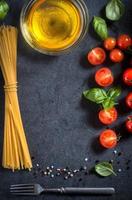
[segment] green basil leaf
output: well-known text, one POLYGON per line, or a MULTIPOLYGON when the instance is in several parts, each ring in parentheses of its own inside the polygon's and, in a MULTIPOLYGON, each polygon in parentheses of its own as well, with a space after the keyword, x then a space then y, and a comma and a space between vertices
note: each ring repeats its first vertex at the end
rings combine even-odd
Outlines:
POLYGON ((102 162, 100 163, 99 163, 95 165, 95 169, 96 173, 100 175, 101 176, 105 176, 103 177, 109 176, 113 174, 116 175, 116 173, 114 172, 112 164, 111 164, 108 162, 102 162))
POLYGON ((114 100, 116 98, 119 96, 120 96, 121 92, 121 89, 118 87, 114 87, 108 90, 110 91, 107 92, 107 96, 114 100))
POLYGON ((108 37, 108 30, 107 25, 105 21, 105 20, 100 17, 98 17, 94 16, 93 22, 93 26, 95 31, 98 35, 99 37, 100 35, 100 38, 104 40, 105 39, 108 37))
POLYGON ((107 98, 107 94, 106 94, 105 90, 98 88, 93 88, 91 89, 90 89, 86 91, 83 92, 84 97, 89 100, 98 104, 102 103, 104 100, 105 99, 107 98))
POLYGON ((109 20, 116 21, 120 19, 124 13, 125 9, 125 7, 121 0, 109 0, 111 1, 107 4, 106 9, 106 16, 109 20))
POLYGON ((112 98, 109 98, 105 99, 102 103, 102 105, 104 109, 108 109, 112 108, 115 104, 114 100, 110 99, 112 98))
POLYGON ((0 20, 3 20, 6 16, 9 10, 9 6, 5 0, 1 0, 0 3, 0 20))

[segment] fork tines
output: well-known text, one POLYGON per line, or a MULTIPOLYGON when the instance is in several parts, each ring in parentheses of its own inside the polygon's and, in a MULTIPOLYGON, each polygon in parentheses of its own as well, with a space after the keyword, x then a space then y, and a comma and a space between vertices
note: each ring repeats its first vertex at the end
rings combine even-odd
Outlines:
POLYGON ((10 190, 11 194, 20 195, 33 195, 34 193, 34 185, 32 184, 15 184, 17 185, 12 185, 10 186, 10 190))

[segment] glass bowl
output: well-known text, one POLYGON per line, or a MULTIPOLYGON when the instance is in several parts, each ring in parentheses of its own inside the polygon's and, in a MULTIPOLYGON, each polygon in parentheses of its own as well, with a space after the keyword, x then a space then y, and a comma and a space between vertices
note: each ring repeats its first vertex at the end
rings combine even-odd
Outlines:
MULTIPOLYGON (((88 31, 89 20, 89 16, 88 9, 84 1, 82 0, 63 0, 63 1, 68 1, 74 5, 76 9, 77 9, 80 22, 79 30, 76 36, 77 37, 73 39, 72 42, 60 48, 51 47, 52 42, 52 38, 50 41, 49 39, 50 45, 46 47, 43 46, 47 44, 47 43, 41 40, 39 41, 37 37, 34 35, 32 35, 32 33, 30 29, 29 28, 29 23, 27 23, 28 17, 30 16, 30 12, 33 7, 33 10, 35 6, 40 0, 31 0, 23 6, 20 17, 20 26, 22 34, 27 43, 34 49, 41 53, 49 55, 59 55, 63 53, 70 52, 77 46, 78 46, 88 31)), ((49 0, 41 0, 42 3, 41 7, 45 6, 46 4, 49 0)), ((36 26, 36 30, 34 31, 38 31, 39 28, 41 28, 39 24, 35 24, 36 26)), ((56 0, 61 3, 62 1, 62 0, 56 0)), ((32 25, 32 23, 31 18, 29 22, 31 22, 32 25)), ((62 33, 63 29, 63 27, 61 30, 62 33)), ((76 25, 73 22, 74 26, 76 25)), ((49 1, 53 1, 55 0, 51 0, 49 1)), ((70 15, 69 18, 70 20, 70 15)), ((53 30, 55 33, 54 29, 53 30)), ((54 42, 54 37, 53 40, 54 42)), ((60 44, 61 46, 61 41, 60 44)))

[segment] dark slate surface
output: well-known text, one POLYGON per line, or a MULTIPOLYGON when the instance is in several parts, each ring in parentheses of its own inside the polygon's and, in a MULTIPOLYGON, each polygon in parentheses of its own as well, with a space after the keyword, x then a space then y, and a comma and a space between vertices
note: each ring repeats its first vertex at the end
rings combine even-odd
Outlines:
MULTIPOLYGON (((77 176, 71 179, 65 181, 63 178, 59 177, 52 179, 48 177, 42 177, 38 175, 36 179, 33 175, 33 172, 22 171, 18 172, 13 172, 0 168, 0 199, 4 200, 9 199, 17 200, 17 197, 11 197, 8 193, 8 188, 10 184, 36 182, 48 187, 72 186, 81 187, 96 187, 113 186, 116 190, 116 195, 109 197, 88 197, 90 200, 130 200, 132 195, 132 167, 130 162, 130 169, 126 171, 126 161, 132 158, 132 137, 123 137, 116 149, 118 152, 122 152, 121 156, 113 156, 113 150, 102 150, 98 144, 97 138, 100 131, 106 128, 98 122, 97 115, 97 107, 92 104, 86 104, 81 98, 81 94, 84 89, 95 85, 93 78, 93 74, 96 69, 89 66, 85 59, 85 56, 89 48, 96 46, 99 42, 90 27, 89 33, 79 47, 69 54, 56 57, 51 57, 42 55, 32 50, 27 46, 22 38, 21 34, 19 34, 18 63, 19 97, 21 110, 25 129, 31 153, 35 158, 33 162, 34 166, 38 163, 45 168, 47 166, 53 164, 57 167, 64 167, 68 165, 72 168, 78 168, 85 163, 84 159, 88 156, 89 160, 87 164, 89 169, 94 166, 95 160, 107 160, 114 159, 115 170, 122 169, 121 173, 117 172, 118 176, 113 176, 106 178, 101 178, 93 174, 86 176, 82 172, 77 176), (116 163, 120 160, 120 164, 116 163), (79 181, 80 177, 83 180, 79 181)), ((127 8, 126 13, 119 23, 110 24, 110 30, 112 35, 116 35, 123 32, 132 34, 131 28, 132 24, 132 0, 124 0, 127 8)), ((127 87, 121 86, 124 90, 118 108, 119 114, 119 118, 117 122, 111 126, 124 135, 126 134, 122 124, 127 116, 130 112, 124 108, 124 96, 129 91, 127 87)), ((10 0, 11 10, 4 24, 11 24, 19 26, 19 17, 21 9, 25 1, 10 0)), ((89 9, 91 20, 93 15, 103 15, 102 9, 108 0, 90 0, 85 1, 89 9)), ((3 81, 1 74, 0 76, 0 128, 1 132, 0 137, 0 149, 2 149, 3 127, 4 106, 3 81)), ((115 65, 111 66, 110 63, 106 63, 112 70, 116 78, 116 83, 120 84, 121 73, 126 66, 115 65)), ((69 200, 73 199, 73 197, 49 196, 44 196, 38 197, 39 200, 57 200, 61 199, 69 200)), ((88 198, 74 196, 75 200, 83 200, 88 198)), ((34 200, 35 198, 22 197, 21 200, 34 200)))

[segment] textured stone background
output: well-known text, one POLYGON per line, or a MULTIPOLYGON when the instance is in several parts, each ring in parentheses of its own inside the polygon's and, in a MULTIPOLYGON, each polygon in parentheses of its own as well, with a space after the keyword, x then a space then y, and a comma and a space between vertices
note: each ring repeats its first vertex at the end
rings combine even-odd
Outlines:
MULTIPOLYGON (((35 179, 32 172, 22 171, 18 172, 14 172, 0 168, 0 198, 3 200, 10 199, 16 200, 19 198, 11 197, 8 193, 8 188, 10 184, 21 183, 37 182, 48 187, 67 186, 85 187, 112 186, 116 188, 116 195, 112 197, 88 197, 91 200, 126 200, 130 200, 132 195, 132 168, 126 170, 125 162, 132 157, 132 137, 123 137, 116 150, 123 153, 120 157, 113 155, 113 150, 109 150, 103 151, 98 144, 97 138, 101 130, 105 128, 98 122, 97 115, 97 107, 91 103, 87 104, 81 98, 81 94, 84 89, 95 85, 93 79, 93 75, 96 69, 89 66, 86 61, 85 56, 88 50, 101 43, 90 28, 85 40, 72 52, 67 55, 63 55, 58 57, 51 57, 39 54, 26 45, 19 31, 18 64, 19 98, 23 121, 30 149, 31 153, 35 158, 34 162, 34 166, 38 163, 44 167, 53 164, 57 167, 64 167, 68 165, 73 168, 77 168, 84 164, 85 157, 89 158, 88 166, 89 170, 94 164, 95 160, 109 160, 114 158, 115 162, 115 170, 122 169, 122 173, 118 173, 117 177, 113 176, 106 178, 101 178, 95 175, 84 176, 82 172, 80 175, 66 181, 59 177, 54 179, 39 176, 35 179), (118 167, 117 161, 121 161, 118 167), (81 177, 82 181, 78 182, 81 177)), ((126 7, 126 13, 119 23, 110 24, 111 35, 117 35, 120 33, 129 33, 132 35, 132 0, 124 0, 126 7)), ((9 0, 11 10, 4 24, 11 24, 19 26, 19 17, 21 9, 25 1, 9 0)), ((119 118, 116 124, 110 125, 125 136, 125 131, 122 127, 122 124, 129 112, 124 108, 124 97, 129 88, 122 87, 124 91, 120 100, 120 104, 117 108, 119 112, 119 118)), ((91 20, 94 15, 102 15, 102 9, 108 0, 85 0, 89 10, 91 20)), ((0 73, 0 149, 2 149, 3 129, 4 103, 3 84, 2 75, 0 73)), ((110 63, 106 63, 112 70, 116 78, 116 83, 120 84, 122 68, 120 64, 111 66, 110 63)), ((62 199, 71 200, 73 197, 49 196, 42 196, 37 199, 56 200, 62 199)), ((85 200, 87 197, 74 196, 75 200, 85 200)), ((22 197, 21 200, 32 200, 37 198, 22 197)))

